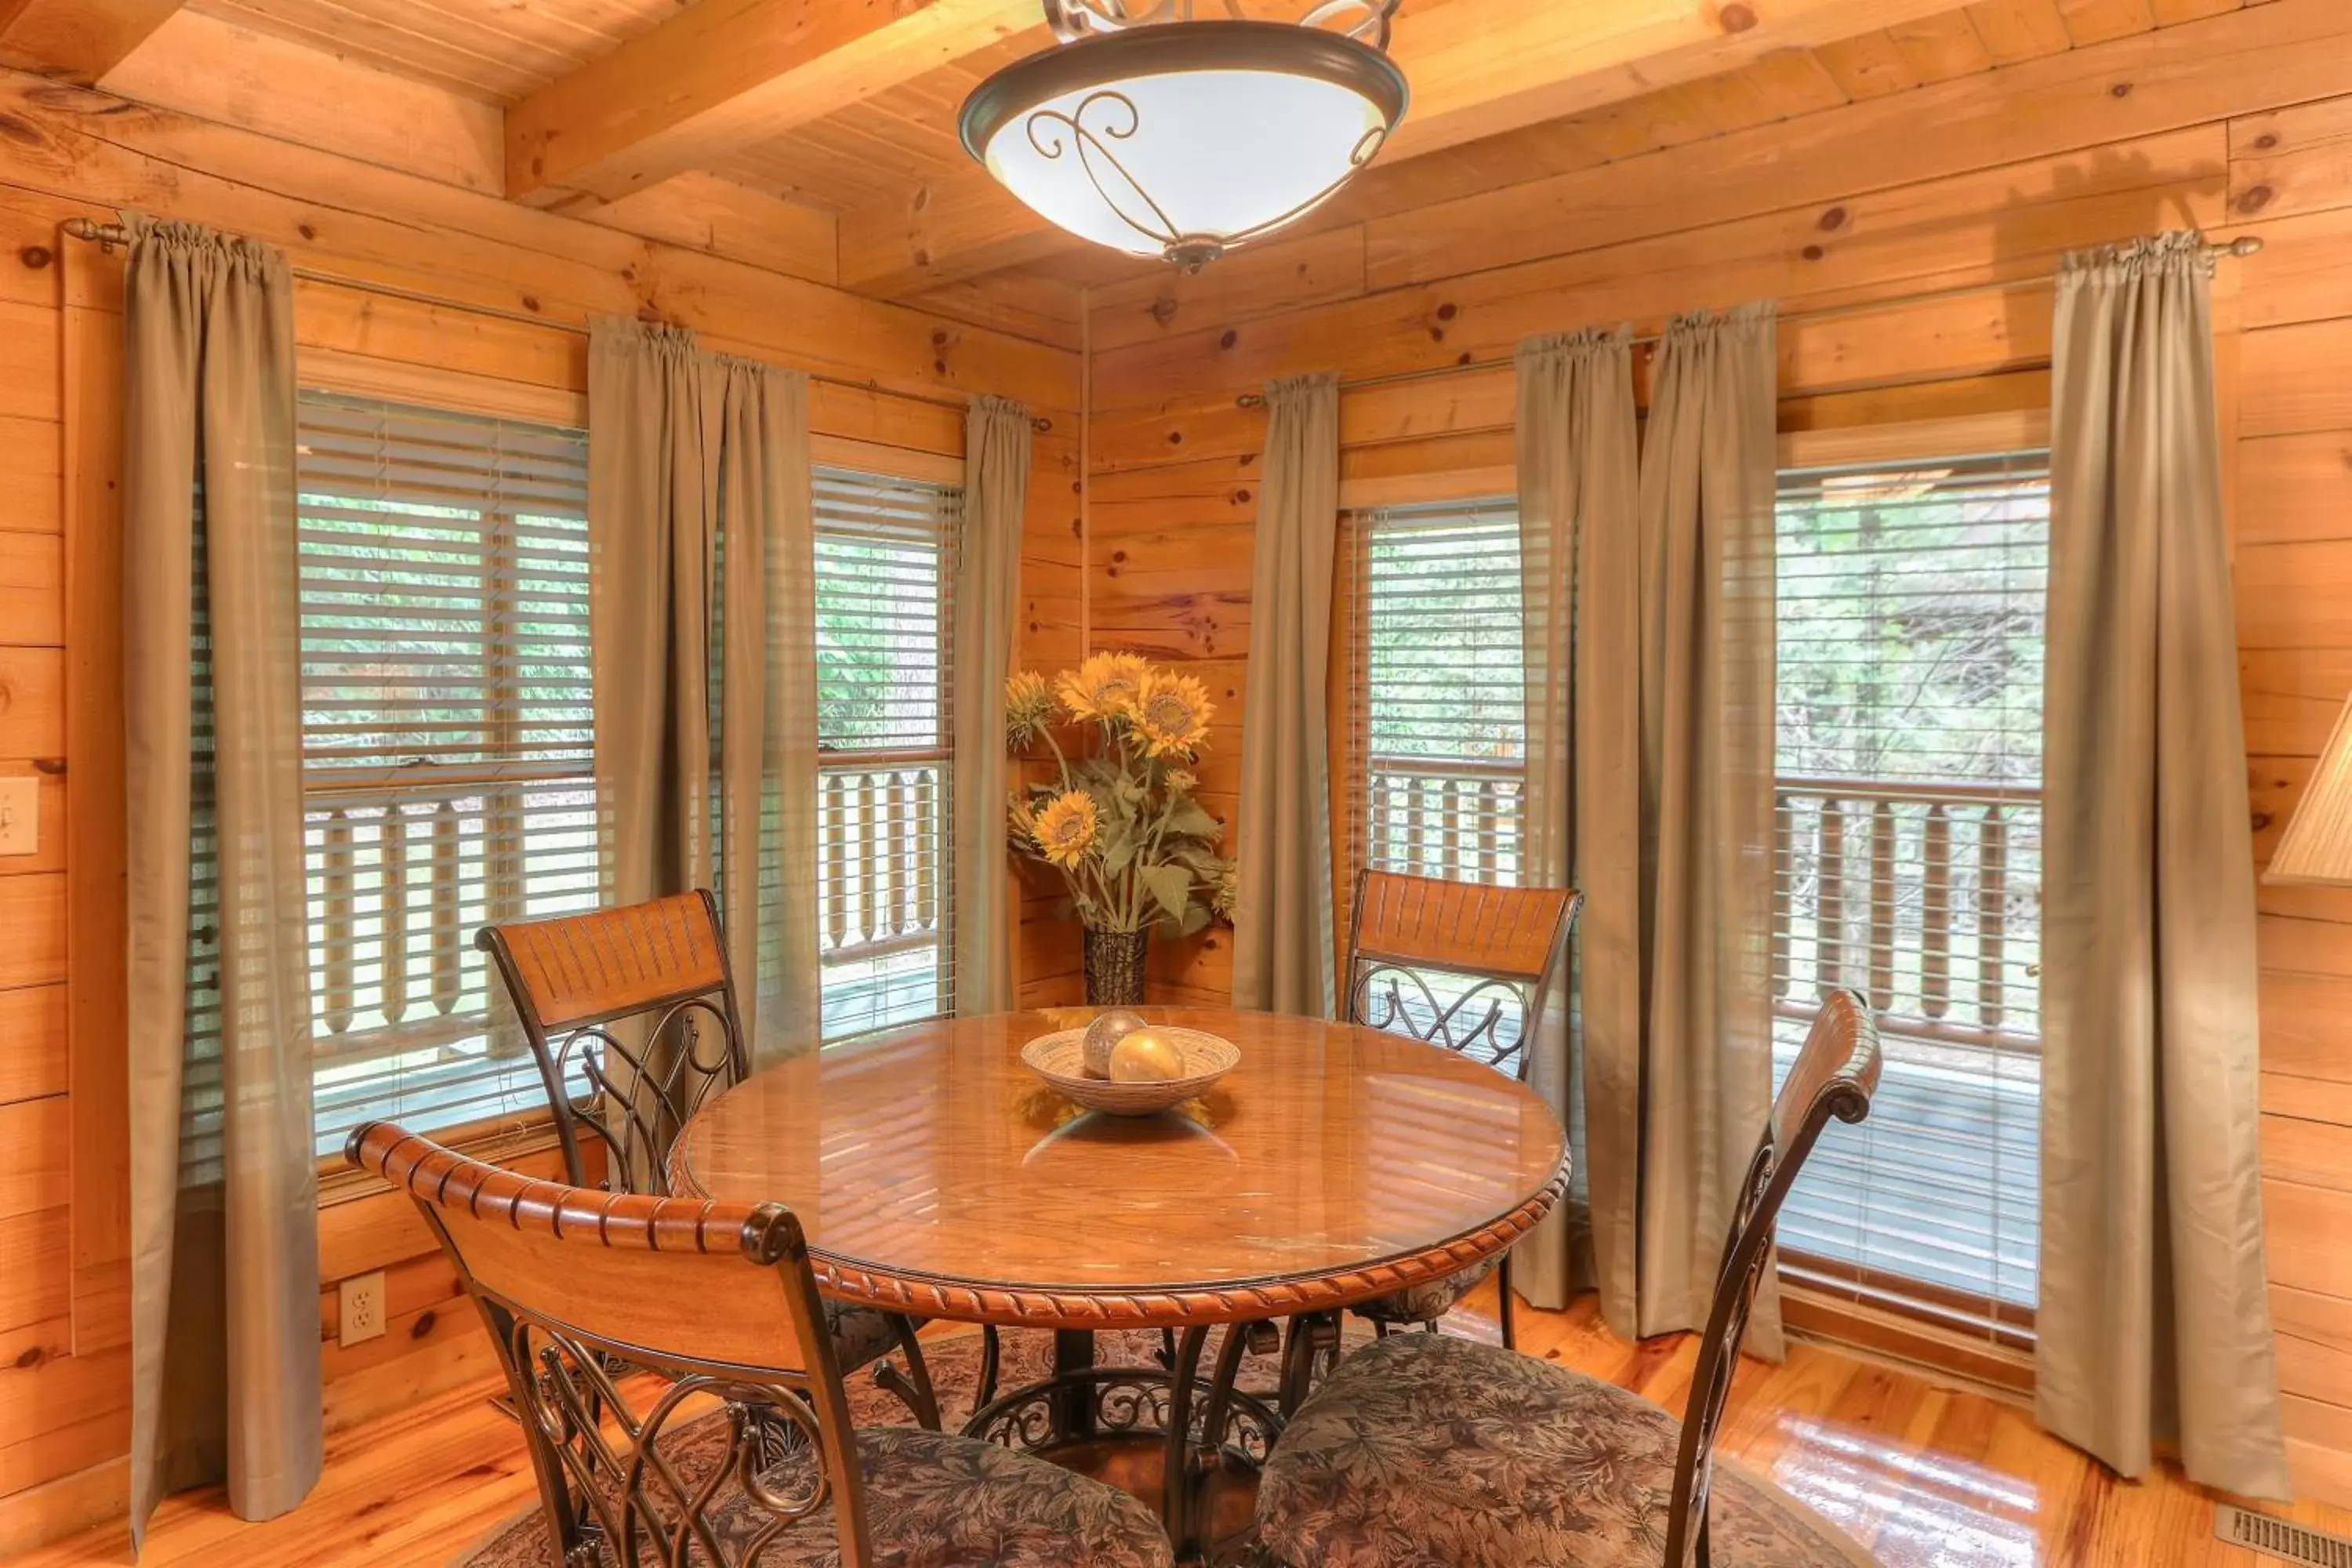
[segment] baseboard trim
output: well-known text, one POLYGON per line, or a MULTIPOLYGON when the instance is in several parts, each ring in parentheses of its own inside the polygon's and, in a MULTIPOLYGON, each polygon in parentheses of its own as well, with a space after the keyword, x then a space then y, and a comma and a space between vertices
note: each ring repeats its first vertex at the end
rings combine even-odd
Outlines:
POLYGON ((0 1560, 9 1560, 126 1515, 128 1504, 128 1458, 127 1454, 0 1499, 0 1560))

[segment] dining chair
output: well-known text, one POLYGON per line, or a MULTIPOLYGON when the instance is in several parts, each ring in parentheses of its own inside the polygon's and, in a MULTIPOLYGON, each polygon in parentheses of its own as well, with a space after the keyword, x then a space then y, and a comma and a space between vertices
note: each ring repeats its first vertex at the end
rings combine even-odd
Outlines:
POLYGON ((1012 1568, 1171 1568, 1171 1547, 1148 1508, 1122 1492, 1009 1447, 914 1427, 855 1427, 801 1225, 789 1208, 624 1194, 531 1178, 467 1159, 386 1122, 354 1131, 346 1158, 410 1195, 479 1310, 517 1404, 557 1563, 697 1565, 700 1568, 869 1568, 919 1561, 1012 1568), (614 1376, 615 1360, 652 1375, 614 1376))
MULTIPOLYGON (((601 1157, 604 1188, 613 1192, 669 1197, 669 1159, 685 1123, 707 1100, 747 1077, 751 1062, 715 901, 706 889, 632 905, 534 921, 485 925, 475 944, 493 957, 538 1068, 571 1185, 587 1187, 590 1150, 601 1157)), ((827 1302, 835 1356, 846 1371, 878 1363, 874 1376, 929 1427, 940 1425, 936 1397, 912 1321, 906 1315, 827 1302), (883 1360, 895 1349, 906 1362, 905 1373, 883 1360)))
MULTIPOLYGON (((1526 1082, 1534 1052, 1530 1036, 1563 966, 1568 937, 1583 900, 1574 889, 1462 883, 1368 868, 1359 873, 1354 897, 1344 1015, 1348 1022, 1406 1034, 1487 1062, 1526 1082)), ((1381 1329, 1434 1324, 1491 1274, 1498 1276, 1500 1334, 1507 1348, 1516 1345, 1508 1253, 1495 1259, 1355 1308, 1381 1329)))
POLYGON ((1284 1568, 1428 1568, 1512 1563, 1573 1563, 1589 1568, 1707 1568, 1712 1546, 1729 1563, 1787 1568, 1841 1568, 1875 1561, 1855 1542, 1761 1478, 1726 1463, 1718 1476, 1713 1452, 1759 1281, 1769 1262, 1777 1215, 1812 1147, 1832 1119, 1858 1123, 1866 1116, 1881 1072, 1880 1043, 1865 1001, 1855 992, 1830 992, 1775 1102, 1742 1182, 1683 1420, 1630 1392, 1544 1361, 1463 1339, 1416 1334, 1391 1336, 1345 1358, 1286 1425, 1262 1474, 1255 1512, 1263 1552, 1284 1568))

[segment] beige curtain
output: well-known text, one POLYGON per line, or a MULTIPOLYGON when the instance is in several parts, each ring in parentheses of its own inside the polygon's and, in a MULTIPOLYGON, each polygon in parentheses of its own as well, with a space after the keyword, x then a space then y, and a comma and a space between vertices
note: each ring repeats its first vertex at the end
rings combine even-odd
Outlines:
POLYGON ((955 1005, 960 1013, 981 1014, 1008 1010, 1015 1005, 1010 943, 1020 914, 1007 891, 1004 683, 1012 664, 1018 622, 1021 545, 1033 441, 1031 417, 1024 405, 999 397, 976 398, 967 416, 964 505, 954 608, 953 923, 955 1005))
POLYGON ((2241 1494, 2288 1496, 2266 1296, 2259 1181, 2254 896, 2229 558, 2221 509, 2207 270, 2197 235, 2180 234, 2067 259, 2059 280, 2054 340, 2052 528, 2045 717, 2042 1288, 2037 1320, 2037 1405, 2043 1424, 2127 1476, 2149 1468, 2152 1440, 2176 1442, 2191 1479, 2241 1494))
POLYGON ((1326 374, 1271 382, 1266 388, 1269 419, 1257 524, 1244 710, 1244 757, 1236 831, 1239 869, 1235 911, 1233 997, 1237 1007, 1328 1016, 1334 969, 1327 735, 1326 683, 1338 516, 1338 377, 1326 374))
POLYGON ((1572 1008, 1570 976, 1562 975, 1536 1033, 1531 1078, 1571 1131, 1570 1200, 1517 1249, 1517 1281, 1534 1303, 1557 1309, 1575 1291, 1597 1287, 1604 1319, 1622 1335, 1634 1333, 1641 1087, 1639 716, 1633 684, 1639 584, 1637 430, 1629 332, 1623 328, 1529 339, 1517 352, 1517 440, 1526 677, 1527 769, 1522 852, 1530 882, 1580 887, 1587 899, 1571 949, 1580 984, 1572 1008))
POLYGON ((590 349, 591 637, 603 864, 608 899, 622 904, 706 886, 718 895, 749 1044, 757 1061, 815 1046, 819 1034, 814 864, 817 847, 813 509, 804 376, 698 349, 689 331, 610 318, 593 322, 590 349))
POLYGON ((234 1512, 258 1521, 293 1509, 318 1479, 321 1458, 316 1194, 302 815, 295 503, 295 378, 289 276, 274 249, 194 226, 126 213, 124 536, 132 1388, 130 1515, 136 1538, 162 1494, 224 1477, 234 1512))
MULTIPOLYGON (((1769 974, 1774 809, 1776 383, 1774 309, 1762 303, 1673 321, 1659 346, 1640 472, 1639 679, 1645 1028, 1638 1331, 1643 1335, 1704 1326, 1742 1177, 1769 1113, 1771 1090, 1769 974)), ((1777 1302, 1768 1270, 1748 1342, 1767 1356, 1781 1353, 1777 1302)), ((1622 959, 1586 952, 1585 985, 1622 981, 1595 972, 1622 959)))

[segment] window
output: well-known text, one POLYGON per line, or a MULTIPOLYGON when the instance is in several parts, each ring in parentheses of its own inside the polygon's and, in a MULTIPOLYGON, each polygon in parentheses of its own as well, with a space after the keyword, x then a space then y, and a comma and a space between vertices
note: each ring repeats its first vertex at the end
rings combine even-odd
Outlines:
POLYGON ((2044 606, 2049 517, 2046 458, 2037 454, 1783 474, 1778 516, 1778 873, 1774 944, 1778 1071, 1786 1073, 1822 985, 1843 982, 1864 990, 1883 1023, 1885 1072, 1868 1121, 1823 1142, 1794 1189, 1780 1227, 1785 1277, 1841 1300, 1895 1311, 2017 1350, 2030 1345, 2038 1245, 2040 787, 2044 606))
MULTIPOLYGON (((1337 828, 1336 925, 1345 939, 1357 871, 1366 868, 1465 882, 1516 884, 1525 770, 1521 586, 1517 509, 1510 499, 1366 510, 1348 516, 1339 589, 1349 700, 1343 726, 1345 801, 1337 828)), ((1425 1035, 1474 983, 1459 976, 1423 971, 1422 984, 1395 994, 1407 1026, 1425 1035)), ((1521 1022, 1513 1009, 1496 1026, 1491 1049, 1471 1048, 1512 1066, 1521 1022)))
POLYGON ((823 1033, 826 1040, 952 1011, 950 902, 951 597, 961 493, 950 488, 821 468, 815 478, 817 646, 820 771, 818 885, 823 1033))
POLYGON ((585 437, 583 433, 305 391, 299 423, 299 535, 303 763, 318 1152, 331 1153, 356 1121, 383 1115, 420 1127, 446 1127, 535 1111, 546 1103, 535 1064, 473 933, 482 924, 587 910, 598 901, 589 670, 585 437))
POLYGON ((1456 880, 1508 884, 1517 881, 1521 793, 1525 778, 1521 588, 1517 518, 1513 501, 1506 500, 1370 510, 1350 516, 1346 631, 1352 649, 1347 865, 1340 879, 1343 900, 1358 866, 1456 880))

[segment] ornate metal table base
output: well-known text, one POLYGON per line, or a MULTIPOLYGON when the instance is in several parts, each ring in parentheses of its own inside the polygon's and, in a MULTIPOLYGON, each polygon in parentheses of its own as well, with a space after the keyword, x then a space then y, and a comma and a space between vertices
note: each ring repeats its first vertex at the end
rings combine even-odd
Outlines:
POLYGON ((1283 1424, 1275 1407, 1234 1385, 1248 1340, 1248 1325, 1231 1325, 1206 1381, 1199 1375, 1208 1329, 1197 1326, 1181 1331, 1170 1367, 1095 1366, 1091 1331, 1057 1331, 1053 1376, 1005 1394, 978 1410, 962 1429, 966 1436, 1028 1451, 1108 1482, 1158 1506, 1180 1562, 1217 1562, 1246 1534, 1254 1508, 1256 1475, 1283 1424))

